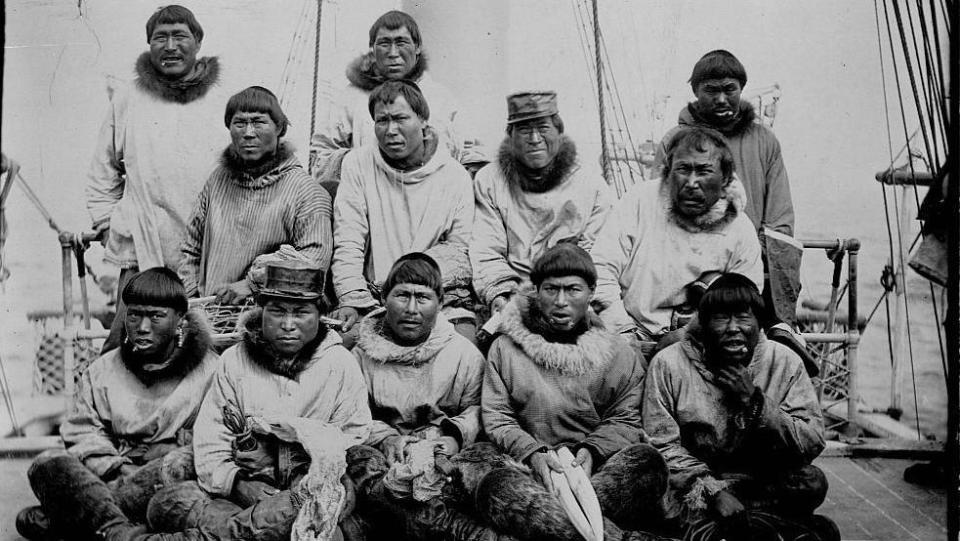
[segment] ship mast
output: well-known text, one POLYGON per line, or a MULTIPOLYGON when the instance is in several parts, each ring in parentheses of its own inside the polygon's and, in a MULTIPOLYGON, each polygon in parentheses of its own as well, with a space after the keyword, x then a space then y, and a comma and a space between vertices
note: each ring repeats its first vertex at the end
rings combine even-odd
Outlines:
POLYGON ((947 522, 948 538, 952 541, 957 541, 960 536, 960 37, 957 33, 960 26, 960 9, 947 9, 948 26, 952 31, 949 36, 949 65, 947 133, 947 178, 946 201, 948 221, 947 236, 948 266, 946 333, 947 363, 948 440, 946 445, 948 482, 947 503, 947 522))

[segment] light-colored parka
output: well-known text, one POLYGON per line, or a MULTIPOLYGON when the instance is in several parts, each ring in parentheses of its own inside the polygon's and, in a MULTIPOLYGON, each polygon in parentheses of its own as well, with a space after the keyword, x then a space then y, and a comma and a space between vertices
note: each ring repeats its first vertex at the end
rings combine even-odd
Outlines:
POLYGON ((438 314, 436 324, 425 342, 416 346, 405 347, 392 342, 383 333, 385 310, 381 309, 366 316, 361 322, 357 344, 353 351, 358 360, 366 382, 374 423, 368 443, 375 446, 391 435, 409 434, 431 426, 438 428, 444 434, 455 434, 463 446, 473 443, 480 432, 480 399, 484 362, 483 356, 471 342, 456 332, 453 326, 442 314, 438 314))

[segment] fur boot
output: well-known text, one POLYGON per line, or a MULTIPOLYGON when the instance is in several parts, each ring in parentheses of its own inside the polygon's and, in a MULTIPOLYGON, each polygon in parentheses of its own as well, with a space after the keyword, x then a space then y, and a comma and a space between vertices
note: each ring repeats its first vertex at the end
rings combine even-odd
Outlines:
POLYGON ((662 498, 667 489, 668 477, 667 465, 658 451, 648 444, 634 444, 614 454, 590 480, 594 488, 604 514, 621 527, 628 530, 640 530, 655 524, 662 515, 662 498))

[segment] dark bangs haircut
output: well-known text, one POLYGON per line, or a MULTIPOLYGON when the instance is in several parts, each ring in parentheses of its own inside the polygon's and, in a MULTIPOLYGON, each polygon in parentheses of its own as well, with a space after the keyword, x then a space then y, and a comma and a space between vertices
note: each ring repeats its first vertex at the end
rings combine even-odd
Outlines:
POLYGON ((698 126, 686 126, 679 129, 667 145, 666 152, 661 171, 661 178, 666 179, 672 167, 673 159, 678 152, 694 150, 698 152, 706 152, 711 145, 720 153, 720 161, 721 171, 724 179, 730 179, 735 169, 732 153, 723 135, 714 129, 698 126))
POLYGON ((398 97, 402 96, 410 106, 413 111, 424 121, 429 120, 430 112, 429 107, 419 87, 414 82, 407 80, 392 80, 383 83, 372 90, 368 99, 368 110, 371 118, 374 118, 374 111, 376 104, 391 105, 398 97))
POLYGON ((395 286, 402 284, 409 284, 420 285, 430 288, 436 292, 441 302, 443 298, 443 289, 441 272, 439 266, 433 258, 426 254, 419 252, 413 252, 404 255, 395 262, 382 287, 381 294, 384 301, 395 286))
POLYGON ((711 316, 720 313, 733 313, 751 311, 759 321, 764 311, 764 303, 762 297, 755 284, 744 275, 736 273, 725 273, 715 280, 709 287, 701 299, 698 311, 699 320, 703 323, 709 320, 711 316))
POLYGON ((164 24, 176 24, 181 23, 186 25, 193 35, 197 42, 201 42, 204 34, 201 26, 190 9, 179 5, 160 6, 151 16, 146 23, 146 35, 147 41, 149 44, 153 32, 157 25, 164 24))
POLYGON ((263 113, 269 115, 279 129, 280 138, 285 134, 289 122, 281 107, 277 98, 270 90, 259 86, 251 86, 232 96, 227 103, 224 118, 225 126, 229 129, 234 115, 239 112, 248 113, 263 113))
POLYGON ((695 64, 689 82, 694 92, 696 92, 697 87, 701 82, 712 79, 734 78, 740 82, 741 88, 747 84, 747 77, 745 69, 741 62, 731 53, 725 50, 719 49, 707 53, 695 64))
POLYGON ((374 22, 369 31, 369 41, 368 46, 373 47, 379 29, 396 30, 406 26, 414 42, 417 46, 421 46, 421 36, 418 25, 414 19, 409 15, 401 11, 393 10, 382 15, 374 22))
POLYGON ((587 252, 577 245, 571 242, 560 242, 545 252, 534 263, 530 276, 531 281, 538 289, 544 280, 551 277, 580 276, 591 289, 595 289, 597 277, 596 269, 591 257, 587 252))
POLYGON ((165 267, 154 267, 141 272, 133 276, 124 287, 121 296, 122 301, 127 305, 135 304, 139 305, 169 307, 181 315, 187 311, 188 305, 185 288, 181 280, 175 272, 165 267))

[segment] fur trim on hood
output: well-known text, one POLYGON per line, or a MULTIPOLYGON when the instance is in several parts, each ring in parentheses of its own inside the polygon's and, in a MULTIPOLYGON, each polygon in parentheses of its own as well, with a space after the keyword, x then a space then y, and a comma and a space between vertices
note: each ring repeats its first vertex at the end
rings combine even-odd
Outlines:
POLYGON ((556 371, 568 376, 580 376, 606 368, 615 356, 614 343, 617 337, 605 329, 598 317, 588 313, 587 328, 581 332, 573 343, 551 341, 531 328, 531 312, 537 299, 531 294, 521 292, 514 296, 513 300, 504 307, 501 313, 502 319, 499 330, 508 337, 537 364, 546 369, 556 371))
POLYGON ((122 331, 123 339, 120 348, 120 357, 126 367, 143 383, 148 386, 159 381, 175 378, 182 379, 199 366, 213 345, 210 328, 205 316, 200 311, 190 310, 182 317, 183 345, 175 347, 169 356, 162 358, 160 354, 147 356, 135 353, 131 344, 127 340, 125 327, 122 331))
POLYGON ((722 196, 706 213, 692 218, 684 215, 674 209, 669 184, 669 176, 661 181, 659 195, 661 202, 672 222, 685 230, 693 233, 714 231, 725 226, 734 220, 744 209, 746 205, 746 194, 744 186, 735 173, 725 188, 722 196))
POLYGON ((237 325, 242 329, 243 341, 253 361, 270 372, 296 381, 300 373, 312 363, 315 354, 320 348, 329 332, 326 326, 321 324, 315 339, 305 345, 294 359, 282 359, 275 352, 272 347, 264 338, 262 332, 262 307, 256 307, 241 314, 237 325))
POLYGON ((137 87, 142 90, 163 100, 184 104, 191 102, 203 97, 212 86, 219 83, 220 73, 218 57, 205 57, 197 59, 193 73, 184 79, 174 80, 169 80, 160 75, 151 62, 149 52, 144 52, 138 58, 135 66, 137 87))
POLYGON ((360 323, 357 345, 374 361, 384 364, 398 364, 416 367, 426 363, 433 359, 454 337, 455 330, 453 326, 443 315, 438 312, 435 325, 426 341, 415 346, 402 346, 390 340, 383 332, 383 327, 386 311, 384 307, 372 312, 362 319, 360 323))
MULTIPOLYGON (((357 57, 348 64, 345 74, 349 82, 354 86, 368 92, 387 80, 377 70, 373 53, 369 51, 357 57)), ((415 82, 419 81, 427 68, 428 62, 426 52, 422 48, 417 62, 405 79, 415 82)))
POLYGON ((299 162, 294 154, 294 150, 291 144, 285 141, 280 141, 277 152, 253 165, 248 165, 239 158, 234 149, 232 144, 227 146, 221 154, 220 165, 228 170, 232 179, 242 187, 252 189, 258 189, 266 187, 274 183, 282 177, 283 173, 294 167, 300 167, 299 162))
POLYGON ((699 112, 696 102, 691 102, 681 111, 679 119, 679 124, 684 125, 693 125, 706 127, 715 129, 727 136, 737 136, 745 132, 755 122, 756 114, 753 105, 743 99, 740 103, 739 113, 733 124, 723 128, 719 128, 713 124, 699 112))
POLYGON ((556 187, 573 172, 578 163, 576 144, 566 135, 561 135, 559 150, 553 162, 539 175, 539 179, 534 180, 531 170, 514 157, 511 139, 509 135, 503 139, 498 152, 498 165, 507 182, 511 189, 518 189, 525 192, 544 193, 556 187))

